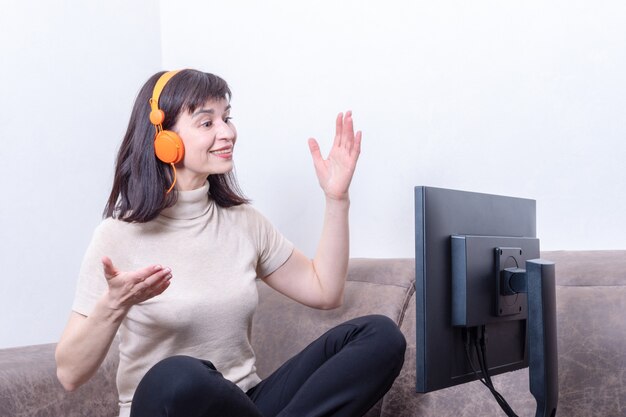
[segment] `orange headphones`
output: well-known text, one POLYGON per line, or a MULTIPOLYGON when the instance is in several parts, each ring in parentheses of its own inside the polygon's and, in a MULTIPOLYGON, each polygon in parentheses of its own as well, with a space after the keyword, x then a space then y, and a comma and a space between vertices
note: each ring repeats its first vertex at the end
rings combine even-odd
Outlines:
POLYGON ((181 70, 165 72, 158 80, 155 85, 152 96, 149 100, 151 108, 150 117, 150 122, 154 125, 156 130, 154 142, 154 147, 155 153, 158 159, 163 162, 171 165, 174 171, 174 180, 167 192, 168 193, 172 190, 176 182, 176 170, 173 165, 183 160, 184 153, 184 145, 178 134, 169 130, 163 130, 162 124, 166 115, 159 107, 159 97, 168 81, 181 70))

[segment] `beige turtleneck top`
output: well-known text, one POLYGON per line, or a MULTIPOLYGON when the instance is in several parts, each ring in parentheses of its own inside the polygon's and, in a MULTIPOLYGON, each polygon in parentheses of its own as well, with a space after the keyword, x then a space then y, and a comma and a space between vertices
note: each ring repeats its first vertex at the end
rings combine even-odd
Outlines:
POLYGON ((108 255, 119 270, 132 271, 155 263, 171 268, 173 277, 169 288, 163 294, 132 307, 119 329, 120 357, 117 380, 120 403, 120 417, 128 417, 133 394, 140 380, 153 365, 164 358, 175 355, 187 355, 211 361, 224 376, 246 391, 260 381, 255 369, 255 356, 250 344, 250 334, 252 319, 258 300, 255 279, 269 275, 284 263, 292 253, 294 247, 264 217, 249 205, 221 209, 208 195, 208 181, 203 188, 179 192, 178 201, 174 206, 164 210, 156 219, 146 223, 129 223, 111 218, 105 219, 96 229, 81 266, 73 310, 87 317, 107 289, 101 262, 102 255, 108 255))

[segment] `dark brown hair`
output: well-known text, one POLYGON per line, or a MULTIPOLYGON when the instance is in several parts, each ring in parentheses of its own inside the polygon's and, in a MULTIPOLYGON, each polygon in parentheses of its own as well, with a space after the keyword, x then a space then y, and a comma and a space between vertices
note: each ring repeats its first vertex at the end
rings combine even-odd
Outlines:
MULTIPOLYGON (((154 143, 155 129, 149 120, 150 107, 149 102, 156 82, 164 72, 160 72, 153 75, 142 87, 135 101, 126 133, 118 153, 112 189, 104 211, 104 217, 114 217, 127 222, 147 222, 157 217, 162 210, 175 204, 177 197, 176 188, 166 195, 166 190, 170 187, 173 178, 170 166, 157 159, 154 152, 154 143)), ((163 129, 172 129, 182 112, 192 112, 203 105, 209 100, 231 99, 231 92, 226 82, 221 78, 215 75, 194 70, 186 69, 176 74, 166 85, 159 98, 159 107, 165 114, 163 129)), ((208 175, 209 194, 220 207, 230 207, 243 204, 248 202, 239 188, 234 173, 208 175)))

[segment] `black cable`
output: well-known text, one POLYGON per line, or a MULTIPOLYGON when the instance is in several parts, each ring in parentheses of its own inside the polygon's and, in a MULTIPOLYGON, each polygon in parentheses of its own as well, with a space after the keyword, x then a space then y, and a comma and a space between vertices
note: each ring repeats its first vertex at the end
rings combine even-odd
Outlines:
POLYGON ((518 417, 511 408, 504 398, 495 388, 489 374, 486 359, 486 339, 484 336, 486 329, 482 328, 482 334, 480 340, 480 349, 478 343, 478 336, 475 328, 470 328, 469 336, 467 329, 464 329, 462 334, 465 344, 465 351, 468 362, 472 371, 476 376, 476 378, 488 388, 504 412, 510 417, 518 417), (484 378, 479 374, 474 365, 470 352, 472 341, 481 370, 481 372, 484 378))
POLYGON ((477 353, 483 374, 487 382, 492 393, 503 410, 509 417, 518 417, 504 398, 495 388, 491 379, 487 362, 487 356, 486 352, 487 338, 486 330, 485 326, 481 326, 480 349, 480 353, 477 353))
POLYGON ((496 398, 500 406, 506 414, 510 417, 517 417, 517 416, 501 394, 496 390, 491 378, 486 358, 486 337, 485 330, 484 326, 480 329, 482 330, 481 335, 479 347, 480 353, 477 353, 480 359, 481 367, 492 392, 496 398))
POLYGON ((490 376, 486 359, 485 352, 486 348, 485 327, 481 325, 481 331, 478 346, 476 344, 477 354, 479 361, 480 366, 485 378, 490 386, 493 387, 493 383, 490 376))
POLYGON ((467 334, 469 333, 467 329, 463 329, 463 337, 465 344, 465 351, 468 362, 472 371, 476 376, 477 380, 478 380, 485 385, 487 385, 487 384, 479 374, 474 366, 473 361, 471 358, 470 350, 471 344, 471 336, 467 334))
MULTIPOLYGON (((463 335, 465 342, 465 350, 468 362, 473 372, 478 380, 489 389, 496 400, 501 407, 506 412, 505 408, 508 404, 505 407, 506 402, 500 393, 494 388, 492 383, 490 383, 483 379, 474 366, 473 360, 471 359, 470 348, 472 339, 474 340, 474 344, 476 355, 480 362, 480 357, 476 343, 477 336, 472 337, 467 335, 467 330, 464 330, 463 335)), ((489 374, 484 372, 484 368, 481 362, 481 370, 483 376, 489 374)), ((476 330, 473 327, 472 330, 476 330)))
POLYGON ((517 417, 513 412, 508 404, 504 398, 495 388, 492 381, 490 376, 482 347, 484 343, 484 339, 481 335, 480 342, 480 346, 478 343, 478 336, 475 337, 474 342, 477 357, 479 362, 480 368, 485 380, 485 384, 489 389, 496 400, 500 406, 507 415, 511 417, 517 417))

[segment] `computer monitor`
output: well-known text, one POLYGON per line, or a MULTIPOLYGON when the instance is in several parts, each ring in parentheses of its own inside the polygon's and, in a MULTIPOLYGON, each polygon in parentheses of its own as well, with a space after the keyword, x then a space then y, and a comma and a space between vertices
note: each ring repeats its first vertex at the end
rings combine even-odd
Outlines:
MULTIPOLYGON (((556 336, 553 265, 536 259, 540 257, 539 241, 536 237, 536 204, 535 200, 421 186, 415 188, 416 330, 416 391, 424 393, 472 381, 487 374, 491 376, 527 367, 531 362, 531 369, 549 368, 549 379, 542 377, 535 384, 535 391, 540 390, 549 400, 539 399, 531 387, 533 393, 543 408, 550 409, 545 416, 556 410, 556 336), (483 372, 477 366, 480 362, 480 351, 475 345, 479 341, 487 343, 487 371, 483 372), (525 269, 529 260, 537 272, 532 285, 525 269), (544 269, 548 267, 544 286, 531 295, 530 289, 541 281, 544 269), (536 309, 529 304, 531 297, 538 303, 536 309), (534 317, 529 325, 529 310, 534 317), (547 305, 540 302, 545 295, 547 305)), ((537 379, 531 373, 531 384, 537 379)))

